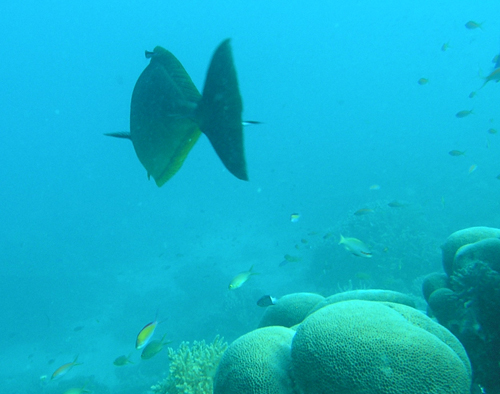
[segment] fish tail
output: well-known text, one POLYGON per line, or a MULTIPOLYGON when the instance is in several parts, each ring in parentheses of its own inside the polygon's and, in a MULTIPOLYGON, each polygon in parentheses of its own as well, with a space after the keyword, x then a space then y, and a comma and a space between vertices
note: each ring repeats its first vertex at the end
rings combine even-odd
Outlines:
POLYGON ((340 239, 338 245, 339 243, 339 245, 343 243, 345 239, 341 233, 340 235, 340 239))
POLYGON ((242 113, 243 107, 230 45, 230 40, 226 39, 219 45, 214 54, 208 70, 202 96, 196 109, 196 116, 201 130, 209 139, 214 149, 226 168, 235 176, 242 180, 248 180, 244 155, 242 113))

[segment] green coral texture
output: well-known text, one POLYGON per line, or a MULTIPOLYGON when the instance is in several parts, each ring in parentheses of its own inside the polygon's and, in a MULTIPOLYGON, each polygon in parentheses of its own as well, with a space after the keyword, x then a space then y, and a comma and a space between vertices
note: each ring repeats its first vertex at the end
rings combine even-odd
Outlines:
POLYGON ((211 394, 213 391, 213 378, 220 360, 228 345, 224 341, 222 337, 217 336, 211 344, 206 344, 205 341, 194 341, 191 347, 188 342, 182 342, 176 352, 171 348, 168 349, 170 362, 169 374, 166 379, 156 385, 152 386, 151 390, 156 394, 211 394))

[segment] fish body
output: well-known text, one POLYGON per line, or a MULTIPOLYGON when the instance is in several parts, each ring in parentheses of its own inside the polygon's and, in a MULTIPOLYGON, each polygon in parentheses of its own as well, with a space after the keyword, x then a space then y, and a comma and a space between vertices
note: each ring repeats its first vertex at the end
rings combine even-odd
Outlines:
POLYGON ((65 391, 64 394, 77 394, 90 393, 91 391, 85 388, 86 385, 82 386, 84 387, 78 388, 71 388, 65 391))
POLYGON ((470 166, 468 172, 468 174, 470 174, 474 172, 477 168, 477 166, 478 165, 474 164, 470 166))
POLYGON ((389 207, 394 208, 401 208, 406 206, 406 204, 404 204, 396 200, 394 200, 388 203, 388 205, 389 207))
POLYGON ((81 363, 77 363, 78 356, 76 356, 73 362, 67 363, 61 366, 55 371, 54 372, 51 377, 51 380, 58 379, 62 377, 68 373, 73 367, 78 365, 82 365, 81 363))
POLYGON ((124 366, 128 364, 135 364, 130 360, 131 354, 127 355, 129 356, 123 355, 118 357, 114 360, 113 364, 116 366, 124 366))
POLYGON ((252 272, 253 268, 253 264, 252 266, 248 271, 242 272, 235 276, 231 281, 228 287, 231 291, 232 290, 236 289, 242 286, 252 275, 256 275, 259 273, 252 272))
POLYGON ((227 169, 239 179, 248 180, 243 143, 242 103, 229 40, 224 40, 214 52, 207 74, 203 94, 200 94, 185 69, 173 54, 158 45, 152 52, 146 52, 146 57, 150 59, 150 63, 138 78, 132 94, 130 118, 130 133, 108 133, 107 135, 131 140, 138 158, 146 170, 149 177, 153 177, 159 187, 166 183, 181 167, 188 154, 197 141, 202 132, 207 136, 217 154, 227 169))
POLYGON ((351 237, 346 238, 341 235, 340 238, 339 245, 344 245, 345 249, 349 251, 353 254, 360 257, 365 257, 369 258, 372 257, 372 253, 370 249, 360 240, 355 238, 349 238, 351 237))
POLYGON ((453 150, 452 150, 448 152, 449 154, 449 155, 457 157, 458 156, 465 156, 465 151, 453 150))
POLYGON ((445 52, 447 50, 450 48, 449 43, 449 42, 445 43, 441 46, 441 51, 445 52))
POLYGON ((473 98, 477 95, 477 92, 476 91, 472 91, 469 95, 468 97, 472 99, 473 98))
POLYGON ((471 114, 473 114, 473 110, 462 110, 458 112, 457 112, 455 116, 458 118, 464 118, 470 115, 471 114))
POLYGON ((489 128, 491 129, 488 129, 488 133, 491 134, 497 134, 497 130, 493 128, 489 128))
POLYGON ((380 190, 381 186, 380 188, 380 185, 376 184, 372 185, 368 188, 371 190, 380 190))
POLYGON ((484 77, 484 81, 483 85, 479 88, 482 89, 488 82, 492 81, 499 82, 500 80, 500 67, 496 68, 488 75, 489 76, 484 77))
POLYGON ((421 78, 416 82, 420 85, 425 85, 430 81, 426 78, 421 78))
POLYGON ((292 223, 296 223, 298 222, 300 218, 300 214, 298 213, 292 213, 290 216, 290 220, 292 223))
POLYGON ((153 357, 161 351, 166 344, 171 343, 170 341, 165 341, 166 334, 165 333, 161 340, 153 340, 146 345, 143 350, 141 354, 141 359, 149 359, 153 357))
POLYGON ((146 346, 151 339, 153 335, 158 324, 157 318, 156 317, 154 321, 149 323, 141 329, 141 330, 138 334, 136 340, 136 344, 135 346, 137 350, 141 349, 146 346))
POLYGON ((373 213, 374 211, 373 209, 367 208, 361 208, 354 212, 354 215, 357 216, 361 216, 373 213))
POLYGON ((484 22, 480 23, 478 23, 474 21, 470 20, 472 21, 468 21, 465 25, 466 28, 470 30, 478 29, 478 28, 482 29, 482 26, 484 22))
POLYGON ((275 298, 269 295, 264 295, 257 301, 257 305, 261 307, 269 307, 267 306, 275 305, 277 301, 277 298, 275 298))

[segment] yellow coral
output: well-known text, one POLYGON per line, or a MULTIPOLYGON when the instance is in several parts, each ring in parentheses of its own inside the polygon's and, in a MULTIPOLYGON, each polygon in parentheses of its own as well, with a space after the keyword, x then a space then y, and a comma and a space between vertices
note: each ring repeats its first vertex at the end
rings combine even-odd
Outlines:
POLYGON ((211 394, 213 391, 213 378, 218 365, 222 356, 228 345, 224 341, 222 337, 217 336, 209 346, 203 341, 194 341, 193 345, 190 347, 188 342, 182 342, 176 352, 171 348, 168 349, 170 364, 169 374, 167 378, 155 385, 151 387, 152 391, 157 394, 211 394))

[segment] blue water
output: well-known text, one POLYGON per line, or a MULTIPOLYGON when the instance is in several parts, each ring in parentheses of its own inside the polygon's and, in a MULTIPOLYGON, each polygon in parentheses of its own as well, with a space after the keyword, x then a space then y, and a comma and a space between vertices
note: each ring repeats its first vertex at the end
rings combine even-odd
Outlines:
POLYGON ((474 225, 499 226, 500 135, 488 134, 488 128, 500 129, 499 86, 490 81, 472 100, 467 96, 483 84, 479 74, 487 75, 493 66, 492 59, 500 50, 500 8, 495 0, 434 2, 368 1, 330 2, 267 1, 227 2, 187 1, 113 2, 31 1, 4 3, 0 17, 1 79, 0 132, 1 176, 0 243, 1 354, 0 369, 3 391, 21 393, 55 393, 91 379, 95 393, 145 393, 168 369, 166 351, 142 364, 134 345, 136 333, 158 313, 157 337, 166 332, 175 349, 181 341, 210 340, 218 333, 230 341, 256 327, 263 310, 254 303, 264 294, 279 296, 298 291, 318 292, 326 296, 348 288, 387 288, 419 296, 422 275, 441 269, 439 246, 451 232, 474 225), (245 129, 245 146, 250 182, 239 181, 226 170, 203 135, 178 173, 162 189, 149 181, 129 142, 103 137, 103 133, 128 130, 130 98, 136 80, 148 63, 143 53, 159 44, 176 55, 201 91, 212 52, 224 38, 230 37, 244 105, 244 118, 264 122, 245 129), (356 258, 337 244, 340 233, 361 239, 373 247, 373 259, 356 258), (44 384, 39 380, 78 355, 82 363, 59 381, 44 384), (252 267, 260 273, 234 292, 226 288, 233 276, 252 267), (135 365, 119 368, 112 365, 115 357, 132 352, 135 365), (467 30, 463 25, 470 20, 484 22, 483 29, 467 30), (301 261, 279 266, 285 253, 300 257, 301 261), (376 212, 359 218, 352 213, 367 206, 376 212), (474 114, 458 120, 456 111, 473 109, 474 114), (451 149, 466 150, 466 156, 453 157, 448 154, 451 149), (393 199, 404 204, 400 209, 386 206, 393 199), (294 211, 302 215, 296 224, 289 221, 294 211), (424 87, 416 83, 421 76, 430 79, 424 87), (449 41, 449 49, 443 53, 441 46, 449 41), (381 190, 369 190, 376 183, 381 190), (469 174, 471 164, 478 168, 469 174))

